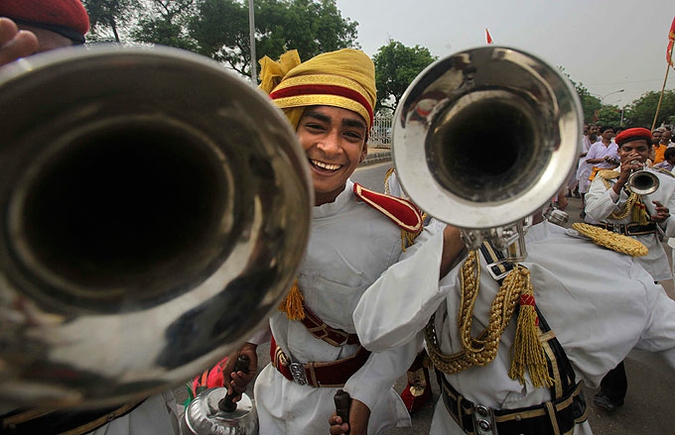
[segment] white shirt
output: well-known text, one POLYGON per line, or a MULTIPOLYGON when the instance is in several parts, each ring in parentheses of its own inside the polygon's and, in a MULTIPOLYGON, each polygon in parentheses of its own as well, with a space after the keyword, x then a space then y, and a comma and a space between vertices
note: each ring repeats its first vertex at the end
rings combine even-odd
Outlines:
MULTIPOLYGON (((586 156, 586 160, 599 158, 610 157, 616 161, 620 161, 618 154, 618 146, 615 142, 611 141, 609 145, 605 146, 605 145, 601 140, 593 144, 592 144, 586 156)), ((590 164, 593 165, 591 166, 608 169, 617 166, 603 160, 603 162, 590 164)))
MULTIPOLYGON (((526 238, 528 257, 522 264, 530 270, 536 301, 543 315, 557 336, 575 370, 578 380, 583 380, 592 388, 596 387, 605 374, 623 360, 633 347, 663 354, 671 368, 675 368, 675 304, 632 257, 601 248, 586 240, 575 236, 576 232, 543 222, 529 229, 526 238)), ((383 350, 416 338, 434 312, 447 313, 447 317, 437 316, 436 330, 441 349, 446 354, 460 351, 457 322, 460 297, 459 270, 457 266, 439 284, 430 277, 438 276, 443 239, 440 234, 433 237, 412 256, 393 267, 365 293, 354 314, 355 325, 364 345, 373 350, 383 350), (378 306, 388 306, 387 310, 373 310, 378 306)), ((511 321, 501 338, 498 354, 494 361, 483 367, 474 367, 454 375, 445 375, 450 383, 469 400, 497 409, 509 409, 539 404, 551 398, 547 388, 534 388, 529 381, 524 386, 507 376, 510 365, 509 351, 515 331, 515 322, 511 321)), ((498 289, 498 283, 490 277, 481 258, 480 290, 475 305, 472 335, 476 336, 486 327, 490 305, 498 289)), ((462 434, 461 430, 439 401, 435 411, 431 429, 431 434, 462 434)), ((575 427, 575 434, 591 433, 588 423, 575 427)))
MULTIPOLYGON (((352 182, 348 181, 346 188, 333 202, 314 207, 310 237, 307 250, 298 271, 298 282, 307 306, 330 326, 355 334, 352 314, 363 292, 391 265, 397 262, 402 251, 400 228, 380 212, 355 199, 352 182)), ((259 375, 256 381, 254 393, 258 407, 261 434, 287 433, 291 434, 329 433, 328 419, 335 409, 333 398, 337 388, 315 388, 294 383, 281 376, 274 367, 268 366, 259 375)), ((343 389, 370 408, 369 433, 375 434, 395 425, 410 425, 409 416, 401 399, 391 386, 409 368, 422 345, 421 341, 371 354, 365 365, 349 379, 343 389)), ((270 316, 270 327, 277 343, 290 358, 301 363, 333 361, 351 356, 359 346, 334 347, 312 336, 301 322, 289 320, 281 311, 270 316)))
MULTIPOLYGON (((585 198, 586 219, 588 222, 629 223, 631 218, 631 214, 621 220, 607 218, 611 213, 621 208, 628 198, 626 192, 622 190, 617 202, 611 197, 616 195, 612 188, 607 189, 600 177, 595 177, 585 198)), ((637 258, 638 262, 650 273, 655 281, 660 281, 672 279, 672 275, 667 256, 660 239, 655 233, 632 237, 641 242, 648 248, 649 252, 646 256, 637 258)), ((653 215, 654 205, 651 201, 658 201, 675 213, 675 178, 665 174, 646 168, 657 176, 660 182, 659 187, 654 193, 643 196, 643 201, 649 212, 653 215)), ((663 231, 666 237, 675 237, 675 217, 672 216, 662 223, 658 224, 663 231)), ((616 179, 608 180, 613 187, 616 179)))

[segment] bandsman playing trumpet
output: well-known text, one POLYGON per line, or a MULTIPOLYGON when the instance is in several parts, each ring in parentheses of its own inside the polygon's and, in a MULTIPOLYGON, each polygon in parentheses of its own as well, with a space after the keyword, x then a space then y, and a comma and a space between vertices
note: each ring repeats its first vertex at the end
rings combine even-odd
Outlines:
MULTIPOLYGON (((648 159, 653 136, 649 130, 642 128, 632 128, 622 132, 616 137, 621 164, 618 170, 601 171, 593 182, 586 197, 586 221, 606 229, 632 237, 641 242, 649 249, 648 255, 636 259, 651 275, 655 282, 672 279, 672 275, 665 250, 662 243, 663 236, 672 237, 675 233, 675 224, 669 212, 675 205, 675 180, 669 173, 648 168, 645 163, 648 159), (633 180, 638 176, 651 181, 652 186, 642 189, 634 186, 633 180)), ((602 379, 600 392, 593 398, 596 405, 610 412, 623 405, 627 391, 627 378, 623 362, 621 362, 602 379)))
POLYGON ((647 255, 638 259, 640 263, 652 276, 655 281, 670 280, 672 276, 667 257, 661 241, 663 235, 670 237, 675 236, 675 221, 668 212, 675 207, 675 178, 660 171, 651 170, 645 166, 651 143, 651 132, 643 128, 629 128, 616 137, 621 165, 617 170, 600 171, 593 182, 586 196, 586 222, 600 226, 606 229, 633 237, 645 245, 650 250, 647 255), (647 171, 646 176, 654 175, 654 184, 659 186, 654 192, 642 195, 630 190, 629 180, 634 171, 647 171))

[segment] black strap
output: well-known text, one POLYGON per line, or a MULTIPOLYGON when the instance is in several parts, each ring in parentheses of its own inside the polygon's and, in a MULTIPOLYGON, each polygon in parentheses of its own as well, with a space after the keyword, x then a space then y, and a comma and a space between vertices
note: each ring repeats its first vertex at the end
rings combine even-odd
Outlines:
MULTIPOLYGON (((546 343, 552 348, 554 358, 552 359, 548 353, 546 355, 548 368, 550 376, 562 383, 562 387, 555 385, 551 387, 551 395, 555 400, 563 395, 576 385, 575 378, 575 372, 564 350, 554 334, 546 343), (560 375, 556 377, 556 371, 560 375)), ((501 285, 505 277, 506 273, 514 268, 513 264, 507 261, 501 250, 497 249, 490 243, 484 242, 480 249, 481 253, 488 264, 488 267, 492 268, 494 276, 503 276, 496 281, 501 285)), ((552 330, 537 305, 534 306, 539 319, 539 328, 544 335, 552 330)))
POLYGON ((636 223, 621 224, 617 223, 615 224, 611 223, 599 222, 601 223, 591 224, 606 230, 618 233, 629 236, 635 236, 652 234, 657 233, 657 225, 653 222, 643 225, 636 223))
MULTIPOLYGON (((539 318, 539 327, 542 333, 550 335, 543 344, 549 347, 551 352, 546 352, 547 363, 549 374, 556 382, 550 389, 552 399, 551 403, 558 403, 572 397, 573 401, 568 411, 576 424, 585 421, 587 417, 587 409, 580 382, 576 383, 576 375, 572 365, 563 348, 537 305, 535 305, 536 312, 539 318)), ((480 246, 480 251, 492 275, 497 281, 501 285, 506 276, 514 268, 514 264, 508 261, 501 250, 497 249, 490 242, 485 242, 480 246)), ((515 432, 516 433, 544 434, 549 432, 529 431, 515 432)), ((513 413, 513 410, 494 411, 496 415, 501 412, 513 413)), ((518 427, 525 429, 519 422, 518 427)), ((564 416, 559 416, 564 420, 568 417, 564 416)), ((446 381, 445 376, 440 376, 446 381)), ((560 433, 566 433, 563 429, 560 433)), ((440 390, 444 391, 443 385, 440 390)), ((547 405, 543 404, 539 407, 547 405)))
POLYGON ((492 410, 473 403, 459 394, 446 379, 442 372, 437 369, 436 373, 446 408, 463 431, 468 434, 483 433, 497 433, 501 435, 544 435, 567 434, 573 433, 575 424, 580 422, 576 416, 577 408, 577 398, 583 396, 582 391, 583 383, 579 383, 575 388, 563 397, 538 405, 513 409, 492 410), (481 425, 478 429, 476 424, 481 425))

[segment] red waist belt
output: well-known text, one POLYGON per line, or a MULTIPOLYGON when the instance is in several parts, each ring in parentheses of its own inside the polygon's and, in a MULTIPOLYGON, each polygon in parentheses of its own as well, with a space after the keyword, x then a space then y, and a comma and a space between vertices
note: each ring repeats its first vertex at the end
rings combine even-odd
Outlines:
POLYGON ((363 366, 368 358, 371 352, 360 346, 355 354, 349 357, 335 361, 329 362, 311 362, 304 364, 292 361, 276 343, 273 336, 271 340, 270 353, 271 362, 274 366, 284 377, 301 385, 308 385, 314 387, 339 388, 343 386, 351 376, 363 366))

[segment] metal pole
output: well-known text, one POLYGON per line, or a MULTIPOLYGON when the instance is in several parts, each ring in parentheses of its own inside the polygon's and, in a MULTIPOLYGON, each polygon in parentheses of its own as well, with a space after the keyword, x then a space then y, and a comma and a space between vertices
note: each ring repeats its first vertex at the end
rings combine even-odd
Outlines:
POLYGON ((666 72, 665 75, 662 88, 657 106, 651 129, 652 131, 655 129, 658 118, 663 97, 665 90, 665 88, 667 81, 670 66, 671 65, 667 64, 666 72))
POLYGON ((257 59, 255 45, 255 30, 254 13, 254 9, 253 0, 248 0, 249 14, 250 47, 251 69, 251 81, 254 86, 257 86, 257 59))

